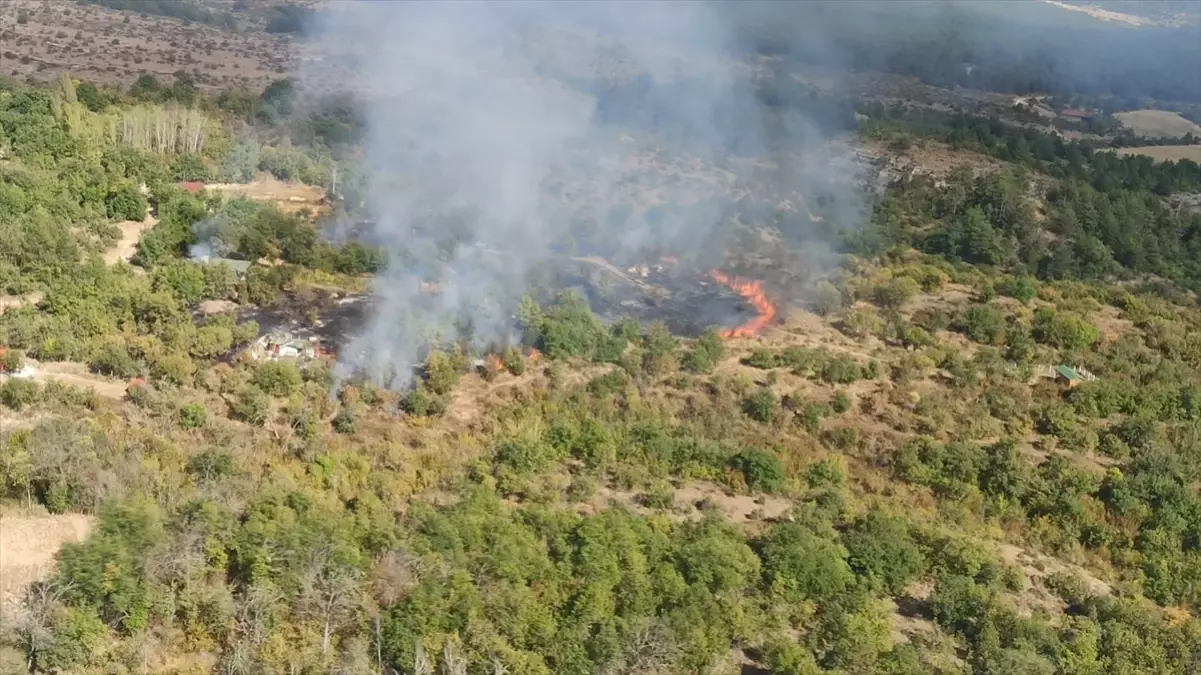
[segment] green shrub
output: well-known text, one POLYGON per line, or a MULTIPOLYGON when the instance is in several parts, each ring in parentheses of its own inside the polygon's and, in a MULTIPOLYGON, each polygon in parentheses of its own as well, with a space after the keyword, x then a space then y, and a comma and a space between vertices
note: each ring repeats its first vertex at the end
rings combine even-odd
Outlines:
POLYGON ((19 411, 37 401, 41 391, 38 384, 28 379, 20 378, 11 378, 0 384, 0 403, 14 410, 19 411))
POLYGON ((170 353, 154 359, 151 370, 153 377, 179 385, 187 384, 192 381, 197 368, 195 363, 185 354, 179 353, 170 353))
POLYGON ((251 383, 268 395, 279 397, 287 397, 298 391, 303 382, 302 376, 295 364, 284 361, 266 361, 257 365, 251 377, 251 383))
POLYGON ((821 380, 831 384, 849 384, 864 378, 865 374, 862 366, 850 357, 833 357, 826 361, 821 368, 821 380))
POLYGON ((512 346, 508 346, 504 351, 502 357, 502 365, 508 372, 515 376, 520 376, 525 372, 526 364, 526 359, 519 348, 512 346))
POLYGON ((269 401, 266 395, 259 388, 245 387, 237 393, 229 404, 231 416, 242 421, 256 425, 262 425, 266 420, 269 409, 269 401))
POLYGON ((86 666, 91 658, 99 651, 108 636, 108 628, 92 607, 83 606, 68 609, 56 619, 51 629, 51 638, 45 648, 36 652, 33 662, 38 672, 66 672, 80 666, 86 666))
POLYGON ((1075 350, 1091 346, 1100 339, 1100 333, 1098 329, 1078 315, 1067 312, 1060 312, 1047 308, 1039 308, 1035 313, 1032 330, 1034 338, 1039 342, 1063 349, 1075 350))
POLYGON ((1036 353, 1036 343, 1027 328, 1023 325, 1013 325, 1007 330, 1005 338, 1005 358, 1018 364, 1028 364, 1036 353))
POLYGON ((766 388, 761 388, 743 400, 743 411, 747 416, 756 421, 769 424, 775 421, 779 416, 781 409, 779 400, 771 390, 766 388))
POLYGON ((1038 292, 1038 284, 1037 280, 1029 276, 1005 277, 995 284, 995 288, 998 293, 1002 295, 1014 298, 1026 304, 1036 297, 1038 292))
POLYGON ((312 441, 318 435, 318 419, 312 414, 304 410, 293 413, 290 424, 293 433, 299 438, 306 441, 312 441))
POLYGON ((855 450, 859 448, 861 440, 861 432, 857 427, 849 426, 844 426, 831 429, 824 430, 821 435, 821 439, 829 448, 843 452, 847 452, 855 450))
POLYGON ((936 342, 933 336, 921 327, 915 326, 904 326, 901 330, 898 336, 901 345, 908 348, 921 348, 933 346, 936 342))
POLYGON ((401 409, 407 414, 420 417, 436 414, 437 404, 436 400, 422 385, 418 385, 405 394, 400 403, 401 409))
POLYGON ((724 344, 718 332, 714 329, 709 329, 699 338, 693 344, 684 357, 683 365, 685 369, 691 372, 704 374, 712 372, 723 357, 725 352, 724 344))
POLYGON ((847 561, 847 551, 834 537, 834 533, 827 525, 815 532, 805 523, 779 523, 773 527, 761 544, 764 574, 773 592, 795 601, 811 600, 818 602, 838 596, 854 583, 854 575, 847 561))
POLYGON ((658 482, 649 490, 641 496, 641 503, 648 508, 662 510, 670 509, 674 504, 674 500, 675 490, 667 482, 658 482))
POLYGON ((191 457, 185 465, 185 469, 188 473, 196 476, 203 482, 215 481, 235 474, 237 469, 235 461, 232 455, 225 451, 209 449, 191 457))
POLYGON ((894 467, 901 478, 905 481, 931 487, 937 495, 954 499, 962 498, 977 487, 980 471, 987 461, 984 452, 979 446, 969 443, 955 443, 945 445, 928 438, 920 438, 904 445, 899 449, 894 460, 894 467))
POLYGON ((846 475, 841 462, 835 457, 828 457, 811 464, 805 468, 805 479, 810 488, 816 489, 831 488, 840 488, 845 485, 846 475))
POLYGON ((858 307, 850 310, 838 324, 839 330, 852 337, 862 339, 879 333, 883 326, 883 322, 875 311, 868 308, 858 307))
POLYGON ((1070 606, 1082 606, 1093 594, 1087 582, 1080 573, 1066 570, 1059 570, 1047 576, 1044 582, 1049 590, 1050 590, 1065 603, 1070 606))
POLYGON ((232 336, 233 344, 238 345, 246 344, 257 337, 259 332, 259 326, 256 321, 251 320, 237 325, 232 328, 232 336))
POLYGON ((12 373, 20 371, 24 366, 24 353, 19 350, 9 349, 0 354, 0 372, 7 373, 12 373))
POLYGON ((849 552, 849 565, 859 574, 868 578, 879 587, 894 595, 901 594, 909 582, 921 575, 925 567, 925 559, 920 549, 909 534, 909 528, 903 519, 874 510, 866 517, 855 523, 843 536, 843 541, 849 552))
POLYGON ((998 309, 991 305, 976 304, 967 308, 954 325, 955 329, 965 334, 973 341, 984 344, 997 345, 1002 344, 1006 334, 1007 326, 1004 314, 998 309))
POLYGON ((342 434, 353 434, 356 430, 356 421, 354 416, 349 410, 343 409, 331 420, 331 425, 335 432, 342 434))
POLYGON ((596 482, 592 477, 584 474, 573 475, 570 483, 566 491, 566 495, 569 500, 575 502, 583 502, 589 500, 595 495, 597 487, 596 482))
POLYGON ((755 368, 767 370, 774 368, 780 365, 780 361, 774 352, 766 348, 760 347, 755 347, 751 353, 742 359, 742 363, 755 368))
POLYGON ((790 346, 781 351, 776 359, 775 363, 791 368, 794 374, 801 376, 807 376, 811 371, 819 369, 827 361, 828 357, 824 350, 816 349, 809 349, 798 346, 790 346))
POLYGON ((608 335, 604 327, 591 312, 584 298, 577 293, 568 290, 560 296, 557 303, 542 315, 535 318, 533 327, 538 335, 538 346, 550 359, 561 359, 575 357, 591 358, 608 335))
POLYGON ((628 383, 629 379, 625 372, 619 369, 614 369, 589 381, 586 387, 587 391, 595 396, 602 397, 618 393, 624 390, 628 383))
POLYGON ((798 414, 798 421, 804 428, 812 433, 820 429, 822 419, 829 414, 830 408, 826 405, 814 402, 804 404, 798 414))
POLYGON ((642 370, 651 375, 661 376, 673 372, 677 366, 675 355, 678 345, 678 341, 669 331, 663 323, 658 322, 651 325, 642 340, 642 370))
POLYGON ((851 407, 851 401, 848 395, 843 391, 839 390, 834 395, 831 406, 834 412, 839 414, 847 412, 851 407))
POLYGON ((94 372, 123 379, 129 379, 140 376, 142 372, 141 365, 132 357, 124 346, 116 345, 111 345, 104 348, 90 360, 89 367, 94 372))
POLYGON ((152 503, 135 501, 109 507, 101 512, 99 526, 88 539, 80 543, 68 544, 59 553, 58 577, 66 589, 65 600, 77 605, 97 608, 102 619, 120 627, 130 634, 147 626, 152 610, 152 586, 146 576, 147 554, 163 540, 165 534, 160 512, 152 503))
POLYGON ((880 306, 891 309, 899 309, 916 297, 920 291, 920 287, 916 281, 906 276, 893 278, 887 283, 875 289, 875 302, 880 306))
POLYGON ((112 220, 131 221, 142 221, 147 212, 147 200, 139 191, 137 187, 129 183, 121 183, 109 193, 106 199, 107 216, 112 220))
POLYGON ((769 493, 779 492, 783 488, 786 478, 785 470, 781 461, 776 454, 756 449, 748 449, 740 452, 731 457, 728 465, 733 469, 741 472, 748 487, 753 490, 769 493))
POLYGON ((771 675, 818 675, 823 672, 817 663, 811 651, 793 641, 775 640, 765 647, 763 653, 763 661, 771 675))
POLYGON ((844 299, 842 293, 832 284, 826 281, 819 283, 814 293, 813 304, 815 312, 820 315, 825 316, 835 313, 844 307, 844 299))
POLYGON ((215 358, 229 351, 233 346, 234 342, 232 329, 227 325, 206 325, 198 328, 190 349, 190 353, 197 358, 206 359, 215 358))
POLYGON ((428 356, 424 365, 422 374, 426 386, 434 395, 441 396, 451 393, 466 368, 462 355, 458 353, 451 354, 445 352, 435 351, 428 356))
POLYGON ((207 419, 207 412, 205 408, 198 404, 184 404, 179 410, 178 414, 180 427, 186 429, 196 429, 204 426, 207 419))
POLYGON ((540 440, 524 439, 512 439, 498 443, 495 453, 495 461, 498 466, 507 468, 520 474, 525 474, 540 471, 548 467, 556 458, 556 454, 552 446, 540 440))

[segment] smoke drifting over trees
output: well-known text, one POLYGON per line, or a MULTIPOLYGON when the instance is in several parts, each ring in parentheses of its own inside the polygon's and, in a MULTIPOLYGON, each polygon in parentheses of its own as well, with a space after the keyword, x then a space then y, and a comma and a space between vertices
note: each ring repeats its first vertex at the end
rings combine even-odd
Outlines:
POLYGON ((367 206, 374 220, 372 237, 391 252, 391 265, 376 281, 378 310, 362 335, 342 355, 344 373, 360 371, 393 385, 406 384, 421 347, 431 339, 472 339, 477 343, 511 338, 514 311, 533 268, 551 254, 598 254, 617 259, 638 251, 663 251, 678 256, 720 261, 721 244, 744 173, 734 164, 752 157, 772 164, 754 179, 760 184, 792 180, 789 190, 798 190, 808 174, 794 165, 796 153, 772 160, 782 138, 808 143, 822 139, 829 125, 795 111, 778 115, 763 103, 754 62, 742 60, 722 19, 709 5, 686 3, 483 3, 361 3, 320 14, 314 32, 359 66, 357 81, 346 84, 363 95, 366 121, 367 206), (678 158, 675 178, 658 186, 667 156, 678 158), (716 179, 696 180, 697 165, 717 166, 716 179))

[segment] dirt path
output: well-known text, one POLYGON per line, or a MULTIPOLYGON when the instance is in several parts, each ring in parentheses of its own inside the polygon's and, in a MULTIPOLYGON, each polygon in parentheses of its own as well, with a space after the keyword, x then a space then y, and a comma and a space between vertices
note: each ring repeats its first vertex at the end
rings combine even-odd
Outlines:
POLYGON ((645 282, 641 281, 630 276, 604 259, 596 256, 591 256, 575 257, 569 256, 564 259, 592 265, 607 272, 625 282, 647 290, 651 286, 645 282))
POLYGON ((125 221, 116 224, 122 234, 119 241, 103 255, 106 264, 111 265, 121 262, 129 262, 135 253, 142 233, 156 225, 158 220, 149 214, 141 221, 125 221))
POLYGON ((91 389, 101 396, 114 399, 122 399, 125 395, 127 383, 107 378, 90 373, 85 364, 73 362, 40 362, 27 358, 21 376, 43 384, 53 381, 83 389, 91 389))
POLYGON ((0 614, 7 618, 11 610, 22 603, 24 590, 29 584, 47 577, 53 571, 56 553, 67 543, 83 541, 95 523, 93 517, 77 514, 25 516, 0 514, 0 614))

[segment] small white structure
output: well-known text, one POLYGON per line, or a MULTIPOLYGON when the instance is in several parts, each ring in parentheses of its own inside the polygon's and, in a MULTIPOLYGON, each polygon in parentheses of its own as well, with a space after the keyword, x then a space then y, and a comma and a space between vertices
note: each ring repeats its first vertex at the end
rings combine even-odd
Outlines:
POLYGON ((326 352, 321 348, 319 337, 313 336, 306 339, 294 336, 288 333, 272 333, 260 337, 246 349, 246 353, 252 360, 308 360, 323 357, 326 352))

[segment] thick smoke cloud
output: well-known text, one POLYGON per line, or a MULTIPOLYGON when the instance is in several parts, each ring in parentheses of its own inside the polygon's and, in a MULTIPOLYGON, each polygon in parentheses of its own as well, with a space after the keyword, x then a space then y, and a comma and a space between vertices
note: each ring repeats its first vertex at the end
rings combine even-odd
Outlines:
MULTIPOLYGON (((533 267, 555 253, 616 255, 657 248, 678 255, 716 255, 726 214, 714 193, 738 196, 740 173, 723 167, 728 155, 763 157, 769 143, 763 132, 764 109, 753 93, 755 62, 741 58, 722 17, 709 5, 697 3, 451 3, 366 2, 334 4, 337 11, 319 13, 317 32, 339 59, 357 66, 346 87, 358 93, 365 105, 367 197, 373 239, 391 252, 391 263, 375 282, 376 311, 363 331, 340 355, 342 375, 360 371, 394 387, 406 384, 425 344, 470 334, 477 343, 513 338, 513 313, 533 267), (641 208, 614 208, 646 198, 671 207, 648 219, 641 208), (655 180, 667 156, 674 157, 674 178, 652 189, 637 183, 655 180), (593 252, 578 234, 581 222, 594 222, 593 252), (698 177, 699 165, 719 167, 698 177)), ((822 136, 808 120, 793 115, 781 122, 791 136, 813 139, 822 136)))

